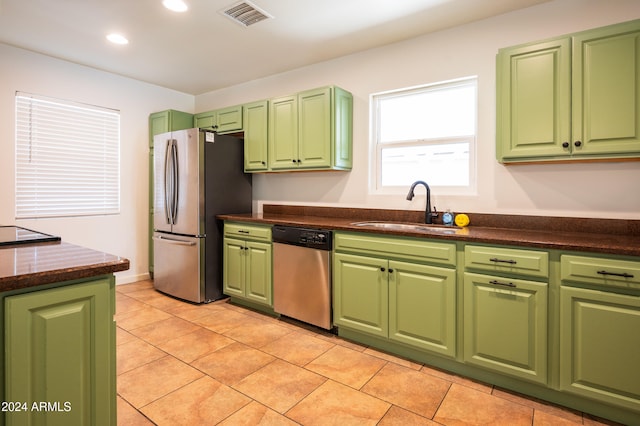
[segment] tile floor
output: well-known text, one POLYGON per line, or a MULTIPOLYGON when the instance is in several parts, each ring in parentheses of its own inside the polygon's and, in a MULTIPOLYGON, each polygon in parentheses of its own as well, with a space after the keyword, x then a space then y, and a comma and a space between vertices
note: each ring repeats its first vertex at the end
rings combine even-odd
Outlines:
POLYGON ((380 352, 368 347, 352 343, 325 332, 273 318, 221 301, 205 305, 194 305, 171 298, 155 291, 150 280, 116 287, 118 425, 368 425, 530 425, 611 424, 584 414, 518 395, 380 352))

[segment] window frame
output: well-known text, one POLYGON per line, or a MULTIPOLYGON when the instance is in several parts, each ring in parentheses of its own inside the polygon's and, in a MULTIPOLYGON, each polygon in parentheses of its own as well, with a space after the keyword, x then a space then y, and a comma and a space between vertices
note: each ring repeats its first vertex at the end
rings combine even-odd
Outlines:
POLYGON ((118 110, 16 91, 15 98, 15 220, 113 215, 121 213, 121 118, 118 110))
POLYGON ((394 186, 382 186, 382 149, 391 147, 434 146, 465 142, 469 142, 469 182, 467 186, 450 186, 429 184, 431 189, 436 189, 439 195, 477 195, 477 169, 476 164, 477 160, 478 80, 477 75, 458 79, 444 81, 398 89, 375 93, 370 95, 370 124, 371 134, 370 138, 369 181, 369 193, 377 195, 392 195, 405 194, 410 184, 394 186), (380 110, 380 101, 405 96, 410 96, 415 94, 452 88, 462 86, 472 86, 475 94, 474 134, 470 135, 417 139, 388 142, 380 142, 381 129, 380 110))

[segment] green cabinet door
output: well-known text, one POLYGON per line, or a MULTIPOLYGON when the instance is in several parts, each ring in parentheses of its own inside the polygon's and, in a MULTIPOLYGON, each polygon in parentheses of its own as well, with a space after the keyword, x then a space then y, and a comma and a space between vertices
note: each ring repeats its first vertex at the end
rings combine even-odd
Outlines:
POLYGON ((245 293, 246 298, 265 305, 272 306, 272 248, 271 244, 251 241, 247 241, 245 245, 246 249, 245 264, 245 293))
POLYGON ((268 166, 268 101, 265 100, 244 105, 244 168, 246 172, 259 171, 267 170, 268 166))
POLYGON ((640 355, 640 296, 623 295, 594 290, 562 286, 560 290, 561 305, 560 310, 560 385, 562 390, 630 409, 640 413, 640 370, 637 366, 640 355))
POLYGON ((634 154, 640 157, 640 20, 632 23, 617 25, 583 33, 573 38, 573 132, 572 149, 574 155, 585 155, 634 154))
POLYGON ((243 109, 242 105, 235 106, 219 109, 215 111, 216 115, 217 132, 222 134, 236 132, 243 130, 243 109))
POLYGON ((464 362, 480 366, 531 381, 543 384, 547 384, 547 283, 503 278, 466 272, 464 278, 464 362))
POLYGON ((451 357, 455 356, 456 304, 456 270, 452 268, 444 268, 397 261, 389 261, 389 339, 451 357))
POLYGON ((153 228, 154 184, 154 159, 153 144, 154 136, 171 131, 187 129, 194 127, 194 117, 192 114, 174 110, 167 110, 150 114, 149 121, 149 189, 148 195, 149 197, 149 210, 148 233, 149 272, 153 275, 154 267, 153 263, 154 259, 153 242, 152 238, 153 234, 153 228))
POLYGON ((327 87, 303 92, 298 94, 299 134, 299 141, 298 166, 302 168, 327 168, 331 165, 332 127, 331 89, 327 87))
POLYGON ((297 96, 289 96, 271 100, 269 104, 269 150, 268 154, 269 160, 269 168, 275 170, 296 168, 298 163, 298 109, 297 96))
POLYGON ((217 124, 215 111, 209 111, 200 113, 194 115, 193 120, 193 127, 201 128, 206 129, 211 129, 215 130, 217 124))
POLYGON ((26 403, 28 410, 6 412, 6 425, 46 424, 51 425, 116 425, 116 376, 115 363, 114 282, 112 277, 84 283, 6 297, 5 302, 5 372, 6 401, 26 403), (49 403, 49 409, 34 409, 32 404, 49 403))
POLYGON ((245 278, 244 255, 245 241, 231 238, 224 238, 223 247, 223 289, 224 293, 230 296, 238 296, 243 297, 245 293, 245 278))
POLYGON ((334 302, 333 309, 334 324, 382 337, 388 337, 388 261, 384 259, 340 253, 334 253, 333 268, 334 302))
POLYGON ((497 60, 497 112, 498 122, 497 129, 498 137, 497 150, 498 160, 504 160, 518 158, 533 158, 543 156, 560 156, 570 154, 570 149, 561 145, 570 138, 571 103, 571 46, 568 38, 500 51, 497 60))
POLYGON ((577 33, 553 40, 501 49, 497 57, 497 157, 500 162, 556 161, 640 157, 640 85, 637 80, 640 73, 640 20, 629 22, 577 33))

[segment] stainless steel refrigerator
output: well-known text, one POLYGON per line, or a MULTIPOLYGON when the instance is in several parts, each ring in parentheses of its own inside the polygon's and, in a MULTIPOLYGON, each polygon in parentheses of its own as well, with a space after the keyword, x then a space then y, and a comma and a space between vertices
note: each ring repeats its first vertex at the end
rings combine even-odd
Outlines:
POLYGON ((154 288, 167 294, 196 303, 208 302, 222 298, 222 248, 223 224, 214 217, 222 213, 250 213, 252 205, 251 175, 243 173, 243 143, 241 139, 195 128, 161 134, 154 137, 154 288))

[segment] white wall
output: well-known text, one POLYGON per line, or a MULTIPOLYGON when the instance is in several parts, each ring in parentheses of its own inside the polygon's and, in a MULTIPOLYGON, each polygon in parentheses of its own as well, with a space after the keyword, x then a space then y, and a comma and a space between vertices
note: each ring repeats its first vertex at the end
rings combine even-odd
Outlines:
POLYGON ((369 117, 369 97, 372 93, 473 75, 477 75, 479 83, 478 150, 478 194, 474 196, 445 196, 432 192, 432 203, 441 210, 474 212, 640 219, 640 162, 561 164, 503 166, 495 161, 495 56, 499 48, 640 18, 640 0, 558 0, 526 9, 380 48, 359 53, 229 88, 197 96, 195 108, 198 112, 260 99, 289 94, 315 87, 335 84, 352 92, 354 96, 354 167, 350 173, 299 173, 254 175, 254 195, 259 205, 266 202, 316 204, 320 205, 420 210, 424 208, 424 196, 417 196, 411 203, 402 196, 368 195, 369 117))
POLYGON ((118 283, 137 281, 148 276, 147 232, 148 216, 148 117, 150 113, 170 108, 191 112, 194 105, 194 97, 112 74, 0 44, 0 115, 1 119, 0 132, 0 225, 18 225, 61 236, 65 241, 128 258, 131 263, 130 269, 116 274, 118 283), (121 115, 121 213, 117 215, 89 217, 30 220, 15 220, 14 142, 15 138, 15 105, 14 100, 16 91, 20 91, 107 107, 119 110, 121 115))

